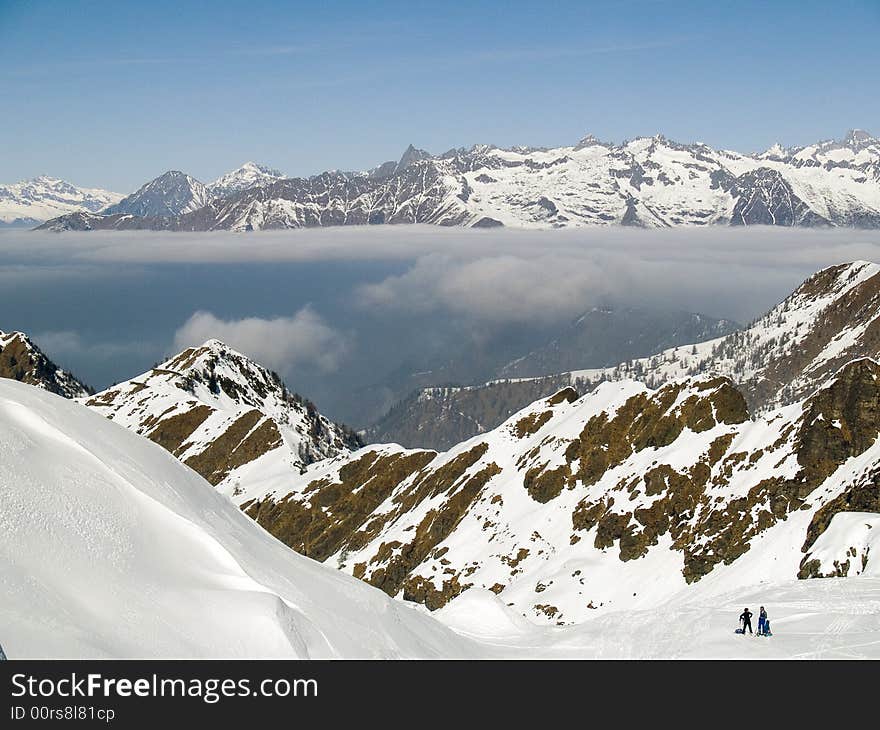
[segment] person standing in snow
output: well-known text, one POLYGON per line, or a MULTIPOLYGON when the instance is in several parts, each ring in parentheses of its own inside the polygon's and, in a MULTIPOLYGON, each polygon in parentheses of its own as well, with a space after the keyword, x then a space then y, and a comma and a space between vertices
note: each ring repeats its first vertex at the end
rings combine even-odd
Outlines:
POLYGON ((757 633, 760 637, 767 633, 767 613, 764 607, 761 605, 759 612, 759 617, 758 622, 757 633))
POLYGON ((742 624, 742 632, 744 636, 747 628, 750 634, 753 634, 751 623, 751 618, 753 614, 749 611, 746 607, 740 617, 740 620, 742 624))
POLYGON ((7 658, 3 650, 2 645, 0 645, 0 661, 4 661, 8 659, 7 658))

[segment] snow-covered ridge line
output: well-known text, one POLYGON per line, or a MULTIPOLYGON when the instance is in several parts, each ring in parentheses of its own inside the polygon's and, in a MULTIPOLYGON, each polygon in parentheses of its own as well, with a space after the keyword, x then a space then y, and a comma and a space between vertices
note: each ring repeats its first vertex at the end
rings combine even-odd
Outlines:
POLYGON ((0 225, 33 225, 61 215, 79 211, 97 212, 121 199, 123 195, 102 189, 78 187, 61 179, 45 176, 40 176, 33 179, 10 184, 0 184, 0 225))
POLYGON ((268 479, 283 480, 298 473, 310 463, 357 448, 361 443, 351 430, 324 417, 310 401, 288 390, 278 375, 214 338, 197 347, 189 348, 138 376, 81 401, 108 418, 157 442, 212 483, 235 491, 239 484, 268 479))
POLYGON ((447 225, 547 228, 621 224, 648 227, 715 225, 752 225, 880 227, 880 142, 866 133, 854 131, 838 142, 824 142, 790 150, 777 146, 759 155, 712 149, 703 143, 681 144, 657 135, 613 145, 588 137, 576 145, 550 149, 521 147, 504 149, 482 144, 434 155, 410 146, 398 162, 387 162, 367 172, 327 172, 307 178, 263 179, 255 186, 212 201, 200 209, 136 221, 124 221, 110 217, 56 219, 45 226, 51 230, 110 228, 149 228, 167 230, 249 230, 388 223, 425 223, 447 225))

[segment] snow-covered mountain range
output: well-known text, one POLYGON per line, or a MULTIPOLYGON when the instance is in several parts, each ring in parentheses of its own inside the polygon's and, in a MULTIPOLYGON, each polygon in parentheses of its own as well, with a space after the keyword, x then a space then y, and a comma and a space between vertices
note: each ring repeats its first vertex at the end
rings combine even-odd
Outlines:
POLYGON ((236 492, 242 484, 284 482, 313 462, 358 448, 361 444, 355 432, 322 416, 310 401, 288 390, 279 376, 217 340, 211 340, 198 347, 189 348, 139 376, 81 400, 90 408, 161 445, 212 483, 236 492))
POLYGON ((371 440, 396 440, 399 435, 412 445, 414 436, 421 433, 438 443, 456 433, 460 440, 492 428, 530 402, 570 384, 583 394, 606 380, 637 379, 654 388, 672 379, 702 374, 728 377, 738 384, 753 412, 797 401, 818 387, 843 364, 857 357, 880 358, 880 265, 858 261, 826 268, 809 279, 779 305, 747 327, 720 338, 672 347, 652 356, 623 362, 613 367, 578 370, 530 378, 502 379, 476 386, 426 388, 412 395, 367 433, 371 440))
POLYGON ((44 227, 51 230, 144 229, 202 231, 275 229, 338 225, 394 223, 545 228, 616 224, 649 227, 712 225, 854 226, 871 228, 880 226, 880 141, 865 132, 854 129, 842 139, 789 149, 776 145, 759 155, 714 149, 702 143, 682 144, 658 135, 612 145, 587 136, 575 145, 550 149, 526 147, 503 149, 484 144, 433 155, 410 146, 397 164, 391 161, 366 172, 326 172, 312 177, 274 180, 213 200, 197 210, 137 216, 78 214, 49 221, 44 227))
POLYGON ((76 211, 97 212, 120 200, 123 195, 101 189, 81 188, 59 179, 46 176, 40 176, 33 179, 11 184, 0 184, 0 225, 32 226, 52 218, 76 211))
POLYGON ((0 378, 7 378, 39 387, 67 398, 86 397, 92 390, 70 373, 60 368, 43 353, 25 333, 15 331, 8 333, 0 331, 0 378))
POLYGON ((33 226, 62 215, 73 214, 71 220, 90 220, 89 214, 146 217, 176 216, 199 209, 215 198, 226 197, 255 186, 267 184, 284 177, 279 171, 253 162, 247 162, 240 167, 223 175, 208 185, 180 171, 169 171, 150 181, 128 196, 99 189, 79 188, 59 179, 44 176, 13 184, 0 185, 0 225, 33 226))

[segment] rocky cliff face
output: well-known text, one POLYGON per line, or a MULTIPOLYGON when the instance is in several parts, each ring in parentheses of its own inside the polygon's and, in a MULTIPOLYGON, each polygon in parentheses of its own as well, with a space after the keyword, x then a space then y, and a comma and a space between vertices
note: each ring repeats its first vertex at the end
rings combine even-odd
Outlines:
POLYGON ((67 398, 86 396, 90 391, 89 387, 78 380, 70 373, 60 368, 53 362, 22 332, 5 333, 0 330, 0 377, 12 379, 44 389, 67 398))
MULTIPOLYGON (((721 571, 732 586, 762 574, 780 579, 827 574, 827 560, 812 556, 828 527, 839 513, 876 510, 876 473, 880 462, 877 363, 863 358, 847 364, 818 392, 804 400, 750 419, 744 394, 727 378, 694 378, 672 381, 654 391, 635 381, 605 382, 581 398, 570 388, 530 405, 494 430, 441 453, 390 446, 368 446, 352 454, 315 465, 289 486, 273 490, 247 489, 238 496, 248 514, 297 551, 334 564, 391 594, 438 608, 472 585, 490 589, 527 617, 547 622, 579 622, 596 610, 632 607, 663 599, 721 571)), ((822 555, 850 548, 838 543, 820 546, 822 555)))

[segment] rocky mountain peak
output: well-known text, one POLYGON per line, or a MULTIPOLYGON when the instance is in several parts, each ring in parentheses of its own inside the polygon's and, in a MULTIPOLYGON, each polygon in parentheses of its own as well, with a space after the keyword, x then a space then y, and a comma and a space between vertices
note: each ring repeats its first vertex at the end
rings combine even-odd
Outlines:
POLYGON ((0 331, 0 377, 8 378, 39 387, 67 398, 75 398, 88 395, 92 390, 68 372, 61 369, 44 354, 25 333, 17 331, 6 333, 0 331))
POLYGON ((313 403, 287 388, 280 376, 218 340, 212 339, 197 347, 189 347, 137 377, 108 389, 84 401, 86 405, 158 443, 220 488, 234 492, 254 469, 266 468, 282 480, 317 460, 348 452, 361 444, 356 434, 345 426, 334 423, 321 414, 313 403))
POLYGON ((878 143, 878 140, 872 136, 869 132, 859 129, 850 129, 841 142, 844 144, 857 150, 861 149, 866 146, 878 143))
POLYGON ((424 150, 416 148, 410 143, 397 164, 396 172, 399 172, 404 170, 413 164, 422 160, 431 159, 431 154, 424 150))
POLYGON ((574 149, 579 150, 603 144, 597 137, 592 134, 588 134, 583 137, 575 144, 574 149))

